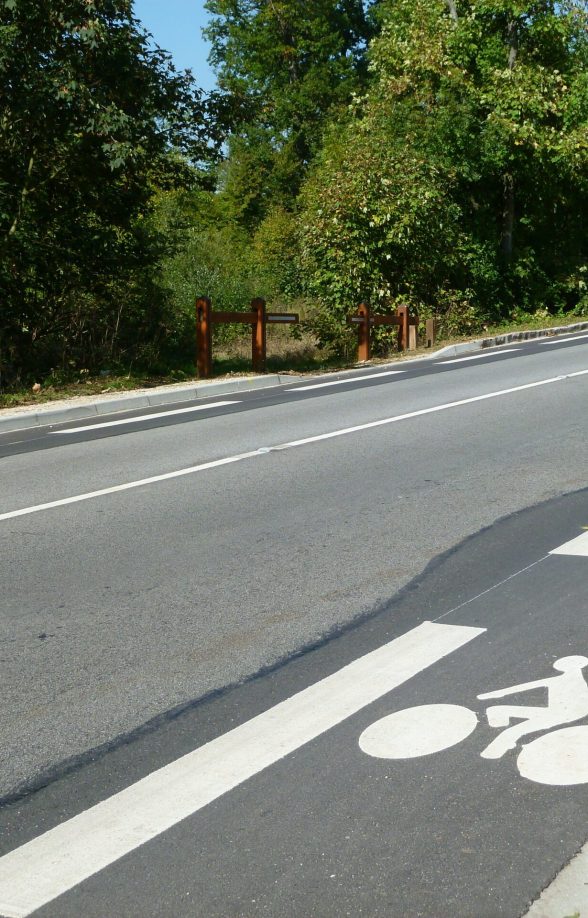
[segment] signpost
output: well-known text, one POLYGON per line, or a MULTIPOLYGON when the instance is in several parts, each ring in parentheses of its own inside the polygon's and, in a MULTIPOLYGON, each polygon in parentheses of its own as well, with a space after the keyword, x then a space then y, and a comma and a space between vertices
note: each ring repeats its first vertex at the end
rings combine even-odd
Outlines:
POLYGON ((289 313, 267 313, 265 300, 257 297, 251 301, 249 312, 237 311, 213 311, 211 300, 205 297, 197 299, 196 308, 197 369, 199 378, 209 378, 212 373, 212 324, 247 324, 252 326, 252 359, 253 371, 261 373, 265 371, 267 346, 266 335, 266 324, 295 324, 299 322, 299 314, 289 313))
POLYGON ((372 315, 369 304, 363 302, 358 307, 357 315, 349 317, 348 324, 358 325, 358 362, 364 362, 369 360, 371 356, 371 327, 376 326, 398 326, 398 350, 416 350, 417 340, 418 316, 410 316, 408 306, 399 306, 395 315, 372 315))

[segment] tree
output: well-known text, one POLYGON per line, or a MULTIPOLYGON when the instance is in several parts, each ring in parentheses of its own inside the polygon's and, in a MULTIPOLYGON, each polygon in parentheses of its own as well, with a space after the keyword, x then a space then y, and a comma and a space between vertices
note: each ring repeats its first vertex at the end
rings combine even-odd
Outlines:
POLYGON ((176 73, 164 52, 152 46, 132 14, 131 0, 0 0, 0 279, 2 310, 0 353, 5 375, 19 376, 74 364, 95 367, 125 352, 136 357, 143 345, 156 339, 163 305, 154 270, 163 242, 152 230, 148 217, 155 189, 195 182, 196 164, 206 158, 205 103, 186 74, 176 73))
POLYGON ((272 205, 291 205, 313 152, 319 147, 325 122, 348 104, 353 93, 361 87, 365 78, 365 48, 372 29, 361 0, 210 0, 204 5, 213 16, 207 34, 212 43, 211 59, 217 70, 220 88, 227 95, 229 154, 223 178, 228 197, 240 220, 254 227, 272 205))
POLYGON ((585 1, 557 3, 546 0, 385 0, 381 7, 382 29, 370 48, 373 81, 353 117, 333 133, 303 193, 302 243, 313 293, 339 311, 363 294, 375 298, 411 297, 423 309, 445 314, 453 332, 519 308, 581 309, 588 256, 582 224, 587 212, 588 151, 587 8, 585 1))

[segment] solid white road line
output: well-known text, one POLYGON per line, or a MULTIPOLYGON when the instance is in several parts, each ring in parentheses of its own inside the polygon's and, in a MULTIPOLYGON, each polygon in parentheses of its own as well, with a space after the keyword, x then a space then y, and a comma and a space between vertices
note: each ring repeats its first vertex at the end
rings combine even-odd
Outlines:
POLYGON ((346 385, 359 382, 368 381, 373 379, 397 375, 404 373, 406 371, 400 370, 395 371, 387 371, 339 380, 291 388, 286 391, 291 392, 302 392, 340 385, 346 385))
POLYGON ((214 403, 160 412, 120 420, 110 421, 100 423, 54 431, 50 431, 52 435, 58 435, 82 433, 93 430, 142 422, 147 421, 157 420, 161 418, 207 410, 215 408, 228 406, 239 404, 241 401, 221 401, 214 403))
POLYGON ((440 364, 444 365, 476 360, 488 357, 497 356, 504 354, 518 352, 522 350, 521 348, 509 348, 498 351, 486 352, 465 357, 439 361, 440 364))
POLYGON ((588 338, 588 334, 582 334, 564 338, 557 336, 552 337, 547 340, 540 341, 536 343, 543 344, 549 344, 568 343, 572 341, 585 339, 588 338))
POLYGON ((550 554, 588 557, 588 530, 579 536, 567 542, 550 552, 550 554))
POLYGON ((0 514, 0 521, 60 507, 148 485, 200 472, 252 458, 260 455, 260 451, 257 450, 205 463, 183 469, 121 484, 74 496, 6 513, 0 514))
POLYGON ((491 399, 500 397, 552 384, 576 377, 588 375, 588 370, 582 370, 563 376, 554 377, 523 385, 443 404, 388 418, 330 432, 290 442, 273 448, 275 450, 287 449, 322 441, 365 430, 371 429, 422 416, 491 399))
POLYGON ((439 405, 391 417, 317 435, 216 460, 179 470, 102 489, 0 514, 0 521, 11 519, 84 501, 156 483, 197 473, 272 453, 312 444, 366 430, 373 429, 431 414, 537 388, 588 375, 588 369, 568 374, 460 400, 439 405))
POLYGON ((461 648, 487 629, 425 622, 409 632, 362 657, 229 732, 164 767, 117 794, 0 858, 0 913, 7 918, 24 918, 45 904, 194 813, 237 786, 329 730, 443 658, 461 648))

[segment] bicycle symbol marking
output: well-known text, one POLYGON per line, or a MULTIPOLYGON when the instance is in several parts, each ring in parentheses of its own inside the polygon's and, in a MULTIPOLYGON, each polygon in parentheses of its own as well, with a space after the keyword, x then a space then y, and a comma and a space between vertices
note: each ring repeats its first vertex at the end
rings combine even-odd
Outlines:
MULTIPOLYGON (((588 658, 583 656, 568 656, 556 660, 553 667, 559 674, 478 695, 479 700, 495 699, 541 688, 548 689, 547 706, 493 705, 486 708, 487 724, 493 728, 504 728, 480 754, 483 759, 500 759, 517 747, 520 739, 530 734, 551 731, 521 746, 517 760, 517 767, 522 776, 537 783, 561 786, 588 783, 588 724, 553 729, 576 723, 588 715, 588 687, 582 671, 588 666, 588 658), (521 721, 510 726, 511 720, 521 721)), ((466 739, 479 726, 478 714, 464 706, 448 704, 429 704, 397 711, 380 719, 363 731, 359 739, 360 749, 375 758, 408 759, 443 751, 466 739)))

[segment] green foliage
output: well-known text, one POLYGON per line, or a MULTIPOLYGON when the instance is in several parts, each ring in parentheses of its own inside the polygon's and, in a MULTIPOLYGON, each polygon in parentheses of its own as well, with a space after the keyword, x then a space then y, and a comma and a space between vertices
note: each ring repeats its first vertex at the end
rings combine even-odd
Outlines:
MULTIPOLYGON (((143 32, 126 0, 0 0, 0 369, 3 379, 64 378, 78 371, 127 366, 183 370, 193 360, 194 298, 209 294, 218 309, 246 309, 253 295, 302 312, 306 326, 330 353, 351 356, 355 334, 344 321, 363 298, 381 312, 406 302, 423 317, 437 316, 446 335, 477 333, 486 325, 524 316, 583 315, 588 309, 588 250, 584 225, 588 208, 588 0, 234 0, 208 0, 212 57, 219 76, 220 93, 205 99, 143 32), (223 139, 225 160, 212 171, 210 145, 223 139)), ((217 332, 226 342, 240 330, 225 326, 217 332)), ((390 336, 380 332, 375 346, 389 346, 390 336)))
POLYGON ((588 210, 586 184, 588 175, 587 10, 585 2, 562 4, 501 0, 449 3, 440 0, 390 0, 381 5, 382 29, 370 48, 372 82, 364 99, 358 101, 349 118, 332 129, 301 194, 301 251, 308 292, 322 302, 340 320, 362 297, 381 307, 399 297, 416 305, 421 313, 444 316, 443 327, 452 335, 476 330, 519 306, 532 311, 542 304, 553 311, 578 308, 584 296, 582 281, 588 258, 582 223, 588 210))
POLYGON ((99 367, 103 361, 139 359, 155 348, 160 333, 164 298, 155 281, 153 267, 163 253, 164 241, 151 231, 149 216, 153 187, 192 183, 197 179, 192 164, 208 156, 203 125, 205 106, 186 75, 176 74, 162 50, 153 50, 132 15, 130 0, 0 0, 0 285, 2 304, 0 350, 4 379, 74 364, 99 367))
POLYGON ((365 75, 365 44, 372 31, 361 0, 231 0, 210 0, 204 5, 213 16, 207 34, 212 43, 211 60, 217 69, 220 87, 226 95, 226 124, 230 132, 229 155, 222 182, 234 217, 254 228, 274 205, 289 207, 295 198, 307 164, 319 145, 326 119, 347 105, 352 95, 363 83, 365 75))
POLYGON ((266 299, 275 305, 280 301, 296 300, 301 292, 297 228, 295 215, 278 206, 269 212, 253 236, 250 255, 251 272, 257 278, 259 290, 263 292, 266 299))

